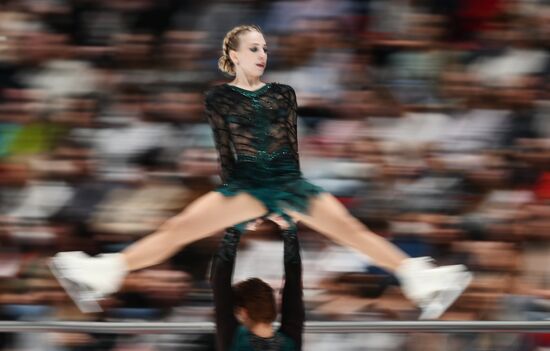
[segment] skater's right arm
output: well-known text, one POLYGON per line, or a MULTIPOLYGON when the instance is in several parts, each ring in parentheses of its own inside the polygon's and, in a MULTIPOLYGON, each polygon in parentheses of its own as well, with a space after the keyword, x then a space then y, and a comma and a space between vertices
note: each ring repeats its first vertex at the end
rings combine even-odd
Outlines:
POLYGON ((239 324, 234 314, 234 301, 232 285, 232 277, 234 269, 237 248, 240 238, 240 232, 233 227, 226 230, 218 251, 212 264, 211 281, 214 296, 216 328, 216 339, 218 351, 226 351, 230 349, 235 334, 239 324))
POLYGON ((209 124, 211 126, 214 137, 216 147, 219 157, 221 168, 221 179, 224 184, 228 182, 234 166, 234 160, 231 148, 230 139, 230 132, 226 122, 222 115, 218 112, 217 103, 218 98, 216 96, 216 92, 212 90, 206 92, 205 101, 205 110, 209 124))

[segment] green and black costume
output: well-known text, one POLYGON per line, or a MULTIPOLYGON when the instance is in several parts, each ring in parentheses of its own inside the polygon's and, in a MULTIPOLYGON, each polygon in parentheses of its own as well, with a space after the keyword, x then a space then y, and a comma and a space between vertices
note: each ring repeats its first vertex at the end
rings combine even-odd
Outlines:
POLYGON ((297 105, 295 92, 291 86, 277 83, 268 83, 254 92, 227 84, 219 85, 207 90, 205 102, 208 120, 212 128, 221 165, 221 176, 223 184, 215 190, 226 196, 232 196, 241 192, 247 192, 263 203, 267 209, 266 216, 272 214, 281 215, 285 214, 285 209, 291 209, 307 214, 310 197, 315 196, 325 190, 306 181, 303 177, 300 169, 297 136, 297 105))

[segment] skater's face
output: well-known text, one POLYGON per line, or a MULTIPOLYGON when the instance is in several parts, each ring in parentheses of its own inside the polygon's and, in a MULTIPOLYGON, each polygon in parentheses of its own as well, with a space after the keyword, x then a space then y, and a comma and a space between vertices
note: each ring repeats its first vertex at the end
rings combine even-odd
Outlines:
POLYGON ((256 31, 247 31, 239 35, 239 45, 236 51, 231 49, 229 53, 232 61, 235 65, 236 76, 243 75, 249 77, 260 77, 265 71, 268 56, 266 43, 262 34, 256 31))

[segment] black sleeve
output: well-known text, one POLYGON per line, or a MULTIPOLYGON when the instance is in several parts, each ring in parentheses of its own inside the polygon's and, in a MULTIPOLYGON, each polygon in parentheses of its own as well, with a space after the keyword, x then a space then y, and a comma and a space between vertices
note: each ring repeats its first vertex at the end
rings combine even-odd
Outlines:
POLYGON ((296 233, 295 228, 283 232, 283 236, 285 256, 284 262, 285 276, 283 291, 281 311, 281 324, 280 331, 295 342, 297 350, 301 350, 302 344, 302 337, 304 325, 305 315, 303 296, 302 273, 302 267, 299 242, 296 233))
POLYGON ((286 120, 287 130, 290 145, 292 149, 296 156, 298 162, 299 162, 298 140, 297 122, 298 114, 298 108, 296 95, 295 91, 291 86, 287 86, 286 94, 289 107, 289 113, 286 120))
POLYGON ((241 233, 234 228, 231 228, 226 230, 218 251, 212 263, 211 282, 213 291, 215 310, 216 335, 217 351, 225 351, 229 350, 232 344, 234 336, 239 324, 234 314, 234 299, 232 287, 232 277, 234 269, 237 248, 240 238, 241 233))
POLYGON ((211 127, 213 134, 217 152, 218 152, 219 160, 221 171, 220 175, 223 183, 227 183, 234 167, 234 160, 231 145, 229 129, 222 115, 217 112, 215 99, 213 92, 207 92, 205 99, 205 110, 208 122, 211 127))

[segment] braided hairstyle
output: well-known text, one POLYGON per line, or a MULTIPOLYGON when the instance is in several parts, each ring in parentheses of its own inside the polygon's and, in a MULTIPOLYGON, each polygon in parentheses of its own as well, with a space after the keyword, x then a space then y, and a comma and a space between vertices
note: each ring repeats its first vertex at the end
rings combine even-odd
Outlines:
POLYGON ((226 35, 223 41, 222 50, 222 55, 218 61, 218 68, 223 72, 231 76, 235 76, 235 64, 231 60, 229 55, 229 51, 232 50, 236 51, 239 45, 239 37, 242 33, 250 31, 256 31, 262 33, 261 29, 255 25, 243 25, 232 28, 226 35))

